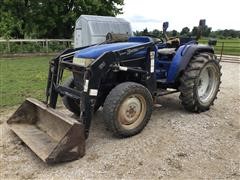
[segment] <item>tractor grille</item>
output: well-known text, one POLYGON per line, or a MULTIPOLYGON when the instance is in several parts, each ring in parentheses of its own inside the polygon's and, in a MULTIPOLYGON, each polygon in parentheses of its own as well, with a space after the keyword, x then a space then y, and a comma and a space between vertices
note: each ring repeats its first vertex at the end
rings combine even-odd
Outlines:
MULTIPOLYGON (((86 68, 82 66, 75 64, 71 62, 65 62, 67 61, 63 62, 65 61, 61 62, 61 68, 66 69, 72 72, 73 73, 74 83, 74 88, 72 90, 75 92, 67 92, 71 94, 74 93, 76 96, 76 94, 80 94, 83 91, 84 87, 83 89, 84 83, 84 74, 86 70, 86 68)), ((65 87, 65 89, 61 88, 61 91, 68 91, 65 87)), ((66 94, 63 92, 61 92, 61 94, 66 94)))
POLYGON ((84 73, 85 72, 81 73, 77 72, 79 73, 73 73, 74 81, 74 86, 75 86, 77 90, 82 91, 83 91, 84 81, 84 73))

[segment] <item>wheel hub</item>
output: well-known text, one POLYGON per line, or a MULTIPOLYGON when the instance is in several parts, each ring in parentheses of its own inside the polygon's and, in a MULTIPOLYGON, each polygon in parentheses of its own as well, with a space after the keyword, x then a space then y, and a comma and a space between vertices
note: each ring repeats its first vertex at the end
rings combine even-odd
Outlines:
POLYGON ((137 124, 142 121, 145 115, 146 111, 146 103, 144 99, 141 95, 132 95, 125 99, 122 103, 119 108, 119 113, 118 118, 120 123, 124 126, 128 126, 129 128, 135 124, 137 124))
POLYGON ((126 111, 126 114, 128 118, 130 118, 135 117, 133 116, 137 113, 136 110, 136 105, 134 104, 132 105, 130 105, 126 111))
POLYGON ((209 88, 210 82, 209 72, 205 69, 201 74, 198 85, 198 89, 200 97, 204 95, 206 93, 208 86, 209 88))
POLYGON ((199 99, 202 103, 206 103, 210 101, 214 95, 215 92, 217 88, 217 81, 218 81, 216 73, 217 73, 215 68, 211 65, 207 65, 207 66, 203 68, 199 76, 197 91, 199 99))

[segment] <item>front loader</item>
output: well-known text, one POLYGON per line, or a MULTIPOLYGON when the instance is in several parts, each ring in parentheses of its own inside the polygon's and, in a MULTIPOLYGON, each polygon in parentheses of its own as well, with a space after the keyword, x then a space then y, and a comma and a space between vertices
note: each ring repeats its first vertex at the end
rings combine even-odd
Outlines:
POLYGON ((53 163, 57 162, 70 161, 75 159, 85 154, 85 145, 84 126, 80 123, 73 119, 64 115, 49 107, 45 104, 34 99, 28 98, 8 120, 9 127, 21 138, 23 142, 33 150, 42 160, 48 163, 53 163))
POLYGON ((118 137, 127 137, 135 135, 141 132, 147 124, 151 116, 154 103, 157 97, 173 93, 180 92, 180 99, 185 109, 194 112, 202 112, 208 110, 216 98, 219 88, 221 75, 219 62, 214 54, 213 47, 206 45, 199 45, 195 40, 182 45, 178 38, 164 41, 164 40, 144 36, 142 37, 130 37, 127 42, 116 42, 106 41, 105 43, 74 49, 67 49, 58 56, 50 61, 47 87, 46 94, 46 102, 43 103, 33 99, 27 99, 13 115, 8 121, 10 128, 44 161, 48 163, 54 163, 73 160, 83 156, 85 152, 85 139, 88 137, 92 118, 96 110, 103 105, 103 114, 106 125, 113 134, 118 137), (60 95, 63 100, 63 104, 79 118, 75 119, 68 117, 56 110, 57 99, 60 95), (66 82, 62 82, 63 74, 66 70, 71 72, 72 74, 66 82))

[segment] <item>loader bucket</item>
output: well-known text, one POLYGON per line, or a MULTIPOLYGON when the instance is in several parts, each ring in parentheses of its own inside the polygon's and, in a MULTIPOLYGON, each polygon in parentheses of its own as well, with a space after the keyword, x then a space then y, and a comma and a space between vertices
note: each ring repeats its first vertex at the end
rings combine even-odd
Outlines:
POLYGON ((18 109, 9 119, 7 122, 10 128, 30 149, 46 163, 55 163, 60 162, 71 161, 77 159, 85 155, 85 144, 84 129, 84 125, 80 123, 74 119, 66 116, 60 113, 53 109, 48 107, 43 103, 31 98, 25 100, 25 101, 18 109))

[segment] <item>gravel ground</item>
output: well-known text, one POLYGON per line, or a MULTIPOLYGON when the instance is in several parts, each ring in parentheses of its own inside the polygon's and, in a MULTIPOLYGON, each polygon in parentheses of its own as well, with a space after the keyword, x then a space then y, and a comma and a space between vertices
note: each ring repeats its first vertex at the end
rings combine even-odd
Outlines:
POLYGON ((199 114, 187 113, 180 104, 178 98, 178 94, 162 97, 158 100, 163 106, 153 112, 152 118, 144 130, 140 134, 130 138, 122 139, 114 138, 104 127, 101 110, 97 112, 93 121, 89 139, 87 141, 86 154, 83 158, 73 162, 49 166, 45 164, 32 153, 9 129, 6 124, 7 118, 14 112, 15 108, 1 110, 0 129, 0 150, 1 160, 0 167, 1 179, 77 179, 93 178, 104 179, 157 179, 161 178, 165 179, 174 178, 182 179, 203 178, 240 179, 240 64, 223 63, 223 73, 221 89, 215 104, 209 111, 199 114))

